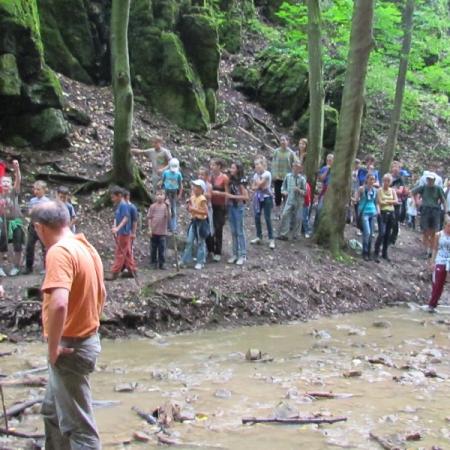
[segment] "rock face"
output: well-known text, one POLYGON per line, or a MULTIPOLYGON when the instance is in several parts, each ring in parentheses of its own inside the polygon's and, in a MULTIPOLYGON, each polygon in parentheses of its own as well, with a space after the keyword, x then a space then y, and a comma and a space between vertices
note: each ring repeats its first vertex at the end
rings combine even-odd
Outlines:
POLYGON ((254 65, 250 67, 243 65, 237 66, 232 75, 237 84, 237 88, 244 92, 248 97, 259 102, 263 107, 277 116, 283 125, 289 126, 306 111, 309 97, 308 84, 308 67, 299 58, 269 50, 259 55, 254 65))
POLYGON ((41 33, 44 45, 46 63, 56 71, 69 77, 88 84, 106 82, 110 80, 109 49, 109 22, 110 0, 74 0, 70 1, 52 0, 37 0, 41 25, 41 33))
MULTIPOLYGON (((129 30, 129 48, 133 85, 136 91, 141 91, 151 105, 182 127, 196 131, 206 130, 215 119, 216 99, 215 93, 218 87, 218 69, 220 57, 218 31, 210 9, 195 5, 196 0, 133 0, 131 4, 129 30)), ((77 80, 87 83, 108 83, 110 78, 109 26, 111 0, 75 0, 71 2, 56 0, 38 0, 41 18, 46 60, 53 69, 77 80)))
MULTIPOLYGON (((236 87, 252 100, 258 101, 263 107, 277 116, 282 124, 286 126, 293 126, 293 134, 296 138, 308 136, 309 116, 309 101, 308 68, 304 62, 294 55, 289 55, 266 50, 258 56, 254 65, 239 64, 232 73, 233 79, 236 83, 236 87)), ((334 148, 338 119, 338 111, 332 106, 326 104, 324 112, 324 147, 328 149, 334 148)), ((334 99, 338 99, 340 92, 337 85, 334 99)), ((331 98, 327 98, 331 104, 331 98)))
POLYGON ((59 82, 55 75, 44 63, 42 42, 40 34, 36 0, 1 0, 0 5, 0 105, 0 140, 17 145, 25 145, 29 143, 39 147, 50 148, 58 147, 67 145, 68 126, 63 117, 61 102, 61 90, 59 82))

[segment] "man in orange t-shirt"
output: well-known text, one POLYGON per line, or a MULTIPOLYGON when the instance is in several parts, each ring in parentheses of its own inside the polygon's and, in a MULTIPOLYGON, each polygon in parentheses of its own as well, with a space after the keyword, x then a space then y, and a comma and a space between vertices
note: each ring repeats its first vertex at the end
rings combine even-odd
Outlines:
POLYGON ((40 239, 47 249, 46 262, 46 275, 41 288, 44 294, 42 311, 43 331, 48 342, 49 380, 41 411, 44 418, 46 439, 45 444, 46 450, 100 449, 101 445, 93 414, 89 378, 89 374, 94 370, 97 357, 100 352, 100 342, 97 332, 106 295, 103 279, 103 266, 98 253, 82 234, 74 235, 70 229, 70 217, 66 207, 62 202, 49 201, 35 206, 31 213, 31 220, 40 239))

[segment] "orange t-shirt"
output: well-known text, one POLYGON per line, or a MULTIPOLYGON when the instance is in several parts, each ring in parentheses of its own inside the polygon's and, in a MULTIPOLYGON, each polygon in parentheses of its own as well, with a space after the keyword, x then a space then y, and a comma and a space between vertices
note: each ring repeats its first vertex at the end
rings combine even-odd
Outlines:
POLYGON ((64 288, 69 290, 68 311, 62 334, 65 337, 86 337, 95 333, 99 327, 101 314, 106 296, 106 292, 103 280, 103 267, 100 257, 95 249, 86 239, 83 234, 65 237, 49 248, 46 257, 46 275, 41 289, 44 293, 44 297, 42 309, 42 316, 44 336, 48 335, 48 310, 51 299, 51 291, 56 288, 64 288))

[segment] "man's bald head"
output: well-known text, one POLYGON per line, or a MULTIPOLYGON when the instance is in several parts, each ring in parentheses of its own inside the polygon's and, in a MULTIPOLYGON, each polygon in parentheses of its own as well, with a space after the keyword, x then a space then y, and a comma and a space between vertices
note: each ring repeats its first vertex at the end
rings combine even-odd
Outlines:
POLYGON ((32 208, 31 215, 31 219, 32 223, 38 223, 54 230, 59 230, 70 225, 70 216, 67 208, 65 204, 59 201, 48 201, 39 204, 32 208))

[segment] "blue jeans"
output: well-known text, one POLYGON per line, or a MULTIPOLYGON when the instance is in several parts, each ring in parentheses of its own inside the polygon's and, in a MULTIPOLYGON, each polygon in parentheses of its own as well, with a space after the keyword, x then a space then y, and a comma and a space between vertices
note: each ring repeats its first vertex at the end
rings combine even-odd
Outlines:
POLYGON ((242 205, 230 205, 228 208, 228 214, 230 227, 232 238, 232 252, 233 256, 238 258, 242 257, 246 257, 246 243, 244 231, 244 205, 240 204, 242 205))
POLYGON ((170 190, 166 191, 166 196, 169 201, 170 205, 170 207, 171 217, 169 225, 169 229, 172 233, 177 231, 177 210, 178 192, 174 190, 170 190))
POLYGON ((309 218, 310 206, 303 206, 302 211, 302 217, 298 219, 302 221, 303 232, 306 236, 306 234, 310 234, 310 229, 309 218))
POLYGON ((165 261, 165 256, 166 236, 160 235, 152 235, 151 240, 151 264, 159 264, 160 269, 164 265, 165 261))
POLYGON ((201 264, 205 264, 206 260, 206 243, 204 238, 203 240, 200 236, 196 236, 195 228, 191 225, 189 228, 187 237, 186 246, 182 258, 182 264, 190 264, 193 260, 193 254, 192 256, 193 251, 194 243, 197 242, 197 263, 201 264))
POLYGON ((362 219, 362 225, 363 229, 362 234, 363 256, 365 254, 369 255, 371 250, 372 238, 372 234, 374 230, 374 219, 376 218, 376 214, 363 214, 362 219))
POLYGON ((256 233, 258 238, 262 239, 261 215, 264 211, 264 216, 267 228, 269 241, 273 239, 273 231, 271 218, 271 214, 273 206, 273 202, 272 197, 266 197, 263 202, 260 202, 260 208, 259 212, 255 213, 255 221, 256 233))

